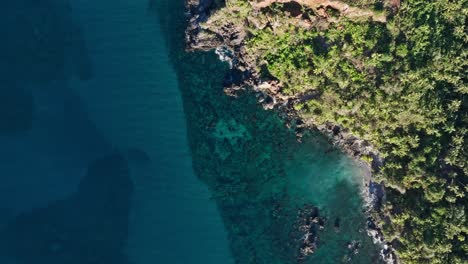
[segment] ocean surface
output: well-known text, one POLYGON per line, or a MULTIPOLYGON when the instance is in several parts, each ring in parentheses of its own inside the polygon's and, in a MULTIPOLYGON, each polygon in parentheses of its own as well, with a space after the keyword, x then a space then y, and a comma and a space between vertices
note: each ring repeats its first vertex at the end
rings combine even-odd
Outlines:
POLYGON ((360 168, 315 132, 307 133, 301 144, 276 112, 265 111, 256 102, 255 95, 246 91, 237 98, 225 96, 222 87, 223 79, 229 71, 228 66, 218 61, 214 53, 188 53, 184 52, 183 33, 185 22, 183 1, 153 0, 111 1, 70 0, 17 0, 2 4, 0 15, 0 180, 0 264, 84 264, 217 263, 377 263, 376 250, 365 233, 365 221, 359 187, 362 180, 360 168), (308 230, 317 236, 315 253, 299 261, 304 232, 302 218, 313 207, 325 222, 320 229, 308 230))

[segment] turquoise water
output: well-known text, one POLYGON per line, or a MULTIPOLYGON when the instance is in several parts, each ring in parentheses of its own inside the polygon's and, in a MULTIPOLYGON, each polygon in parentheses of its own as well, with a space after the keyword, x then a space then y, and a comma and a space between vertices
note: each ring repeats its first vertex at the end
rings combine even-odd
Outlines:
POLYGON ((0 140, 0 171, 3 181, 0 187, 0 263, 10 264, 157 263, 297 263, 302 236, 300 212, 315 206, 325 221, 323 230, 318 230, 317 252, 305 259, 306 263, 340 263, 349 258, 352 263, 375 263, 375 249, 363 230, 365 223, 359 191, 360 169, 317 133, 309 133, 300 144, 276 113, 265 111, 256 103, 255 95, 245 92, 237 98, 226 97, 222 89, 222 79, 229 69, 211 53, 186 53, 183 46, 184 10, 182 1, 135 0, 131 1, 51 0, 42 1, 18 0, 2 6, 0 13, 0 34, 7 37, 0 44, 0 140), (361 247, 358 256, 348 251, 347 244, 359 240, 361 247))

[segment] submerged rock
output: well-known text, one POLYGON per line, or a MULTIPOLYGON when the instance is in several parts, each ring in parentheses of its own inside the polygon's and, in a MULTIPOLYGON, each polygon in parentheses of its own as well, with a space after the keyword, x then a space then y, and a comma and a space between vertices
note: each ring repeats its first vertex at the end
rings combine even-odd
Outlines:
POLYGON ((348 242, 346 246, 348 251, 349 252, 345 255, 344 260, 346 262, 350 262, 353 260, 353 256, 359 253, 359 250, 361 246, 361 244, 359 241, 353 240, 349 242, 348 242))
POLYGON ((338 217, 336 217, 334 223, 334 227, 336 231, 339 231, 340 225, 340 218, 338 217))
POLYGON ((252 139, 251 135, 245 126, 234 119, 224 120, 226 119, 222 119, 217 122, 214 130, 213 135, 216 140, 215 152, 217 153, 222 160, 226 159, 232 151, 240 151, 243 143, 244 143, 252 139))

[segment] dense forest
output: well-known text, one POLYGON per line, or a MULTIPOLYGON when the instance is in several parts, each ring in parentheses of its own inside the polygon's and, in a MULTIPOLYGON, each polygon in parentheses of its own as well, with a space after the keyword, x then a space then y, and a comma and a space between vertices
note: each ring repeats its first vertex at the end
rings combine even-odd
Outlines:
MULTIPOLYGON (((387 240, 391 241, 402 263, 468 263, 468 167, 467 126, 468 122, 467 101, 468 39, 467 26, 468 0, 351 0, 341 1, 313 0, 267 0, 255 2, 244 0, 226 0, 202 26, 206 35, 216 35, 228 28, 233 28, 244 35, 243 44, 245 60, 253 63, 262 79, 276 80, 281 88, 279 92, 282 96, 314 95, 295 102, 294 107, 300 116, 319 125, 329 123, 338 125, 373 146, 384 161, 374 171, 374 177, 387 186, 387 199, 377 218, 387 240)), ((372 157, 364 155, 362 159, 372 164, 372 157)))

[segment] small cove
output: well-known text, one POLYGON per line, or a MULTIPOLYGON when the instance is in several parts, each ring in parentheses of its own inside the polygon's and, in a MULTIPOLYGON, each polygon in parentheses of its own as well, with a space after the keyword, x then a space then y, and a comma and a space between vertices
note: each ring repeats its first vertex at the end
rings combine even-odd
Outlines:
POLYGON ((185 53, 183 45, 179 40, 183 38, 184 20, 172 14, 183 8, 181 3, 171 2, 157 7, 160 12, 171 53, 171 57, 177 73, 184 103, 189 133, 189 138, 196 175, 206 183, 213 194, 227 230, 232 253, 237 263, 295 263, 302 237, 297 231, 297 216, 301 209, 310 205, 317 206, 327 220, 324 230, 320 231, 317 252, 306 259, 307 263, 378 263, 378 251, 365 232, 366 219, 360 194, 360 185, 363 173, 357 164, 327 142, 323 136, 315 132, 307 134, 302 143, 297 142, 294 134, 273 111, 264 111, 256 102, 255 95, 248 92, 241 93, 237 98, 229 97, 224 94, 221 82, 228 70, 228 66, 219 62, 214 53, 185 53), (355 254, 347 245, 358 243, 360 254, 355 254), (334 226, 338 217, 340 223, 338 231, 334 226))
MULTIPOLYGON (((10 250, 0 249, 0 260, 7 264, 130 263, 227 263, 297 263, 298 243, 302 235, 298 230, 298 212, 308 205, 317 207, 326 220, 323 231, 318 232, 318 249, 305 263, 339 263, 349 258, 351 263, 375 263, 376 251, 363 230, 365 223, 359 191, 360 171, 356 164, 315 132, 307 134, 301 144, 275 112, 263 110, 256 102, 255 95, 246 91, 237 98, 225 96, 222 87, 222 81, 229 68, 212 53, 185 53, 183 46, 184 12, 183 1, 99 1, 79 0, 70 2, 70 6, 51 0, 32 6, 25 0, 11 10, 20 10, 29 18, 64 15, 55 28, 44 22, 33 31, 27 22, 15 39, 32 38, 31 45, 45 42, 63 52, 56 53, 46 49, 47 45, 35 47, 49 60, 26 61, 1 78, 20 86, 33 98, 33 115, 22 115, 25 120, 14 133, 2 134, 0 140, 4 146, 0 170, 8 176, 0 200, 1 216, 8 220, 0 221, 1 246, 10 250), (352 241, 360 241, 360 255, 351 255, 346 245, 352 241), (122 205, 108 211, 93 199, 122 205), (94 248, 93 254, 84 254, 86 244, 94 248), (45 32, 42 38, 33 37, 35 32, 45 32), (63 62, 64 72, 58 72, 57 65, 63 62), (27 72, 23 66, 29 64, 36 65, 27 72), (340 228, 335 228, 336 219, 340 219, 340 228), (39 15, 49 9, 49 16, 39 15), (112 196, 113 192, 121 193, 118 197, 112 196), (38 80, 47 75, 49 80, 38 80), (76 232, 84 227, 87 232, 76 232)), ((31 47, 15 50, 13 46, 2 49, 19 53, 31 47)), ((22 108, 29 109, 27 98, 23 99, 22 108)))

